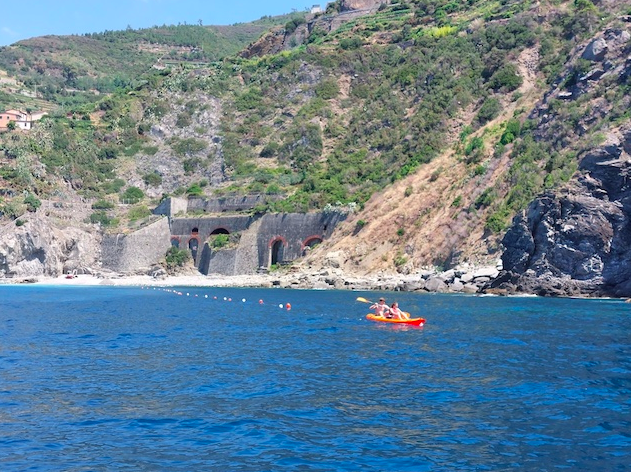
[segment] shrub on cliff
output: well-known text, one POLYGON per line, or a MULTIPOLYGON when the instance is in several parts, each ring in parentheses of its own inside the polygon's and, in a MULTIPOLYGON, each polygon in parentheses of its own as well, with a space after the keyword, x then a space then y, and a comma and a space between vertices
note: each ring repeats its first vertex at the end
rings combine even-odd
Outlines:
POLYGON ((165 258, 167 269, 172 270, 178 267, 182 267, 186 262, 189 258, 189 254, 187 250, 178 248, 173 246, 167 250, 165 258))
POLYGON ((97 210, 106 210, 113 209, 115 206, 112 202, 105 200, 102 199, 95 202, 91 205, 91 208, 97 210))
POLYGON ((36 196, 31 193, 29 193, 24 199, 24 203, 25 203, 29 212, 34 212, 41 206, 41 202, 36 196))
POLYGON ((297 28, 299 26, 305 23, 307 23, 306 22, 305 18, 301 17, 299 18, 295 18, 289 21, 285 24, 285 30, 286 34, 292 34, 297 28))
POLYGON ((146 205, 136 205, 131 208, 128 212, 128 217, 130 221, 135 221, 140 219, 145 218, 151 215, 151 211, 149 209, 146 205))
POLYGON ((115 225, 113 224, 114 220, 109 217, 105 211, 100 210, 100 211, 95 212, 90 215, 90 222, 94 224, 99 224, 105 227, 115 225))
POLYGON ((143 176, 143 180, 147 186, 157 187, 161 185, 163 180, 161 175, 158 173, 154 171, 147 174, 143 176))
POLYGON ((129 186, 123 194, 122 197, 123 202, 128 203, 136 203, 141 200, 144 196, 144 192, 139 188, 134 186, 129 186))
POLYGON ((228 245, 229 241, 229 236, 226 234, 217 234, 212 241, 211 246, 216 249, 222 248, 228 245))

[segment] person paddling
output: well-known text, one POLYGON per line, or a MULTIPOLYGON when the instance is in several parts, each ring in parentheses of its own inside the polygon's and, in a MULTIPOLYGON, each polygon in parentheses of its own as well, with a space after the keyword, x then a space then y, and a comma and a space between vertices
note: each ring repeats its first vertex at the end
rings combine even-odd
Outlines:
POLYGON ((386 303, 385 302, 385 298, 380 298, 378 302, 370 306, 370 309, 374 309, 375 311, 375 315, 383 317, 387 317, 390 313, 390 309, 386 303))
POLYGON ((394 302, 391 306, 389 310, 389 311, 393 318, 401 320, 409 319, 409 317, 407 313, 400 310, 398 306, 398 302, 394 302))

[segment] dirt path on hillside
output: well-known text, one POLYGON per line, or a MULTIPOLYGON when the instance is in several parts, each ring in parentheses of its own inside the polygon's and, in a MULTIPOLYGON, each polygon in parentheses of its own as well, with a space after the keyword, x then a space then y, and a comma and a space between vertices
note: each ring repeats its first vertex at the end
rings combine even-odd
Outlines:
MULTIPOLYGON (((371 197, 360 214, 352 215, 337 228, 332 239, 325 242, 303 262, 308 265, 325 267, 332 253, 335 259, 334 266, 339 265, 347 274, 410 273, 424 266, 450 264, 458 260, 484 265, 494 263, 499 256, 499 235, 485 231, 487 208, 475 208, 475 201, 485 189, 494 187, 504 194, 508 188, 501 183, 510 165, 510 150, 498 158, 493 157, 493 144, 488 141, 484 160, 485 174, 474 175, 472 167, 456 154, 453 147, 463 126, 472 121, 477 110, 472 108, 462 113, 460 117, 447 125, 450 129, 446 151, 416 172, 371 197), (362 228, 358 229, 358 221, 364 221, 362 228)), ((539 54, 536 46, 523 51, 515 61, 523 82, 515 93, 506 95, 500 115, 473 134, 484 137, 487 130, 496 128, 514 116, 517 109, 531 110, 541 97, 541 90, 537 87, 539 54)))

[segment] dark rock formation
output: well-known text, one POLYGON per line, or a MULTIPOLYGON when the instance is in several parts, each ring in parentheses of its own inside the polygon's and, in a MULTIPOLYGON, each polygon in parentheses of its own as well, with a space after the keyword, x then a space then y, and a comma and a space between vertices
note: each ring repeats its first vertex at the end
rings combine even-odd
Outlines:
POLYGON ((489 288, 553 296, 572 296, 577 295, 630 297, 631 293, 631 185, 631 156, 625 151, 631 148, 631 129, 610 136, 603 146, 584 155, 581 160, 578 179, 561 192, 542 196, 534 201, 525 212, 516 216, 504 239, 503 271, 489 288))

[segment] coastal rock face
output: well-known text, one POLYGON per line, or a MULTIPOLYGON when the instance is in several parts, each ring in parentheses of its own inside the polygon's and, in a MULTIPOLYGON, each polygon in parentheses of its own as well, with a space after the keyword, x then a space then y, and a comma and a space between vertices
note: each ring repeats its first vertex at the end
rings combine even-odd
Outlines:
MULTIPOLYGON (((100 258, 100 237, 96 231, 93 233, 77 228, 70 227, 62 229, 55 227, 48 218, 37 214, 33 214, 28 216, 25 224, 10 231, 2 231, 0 238, 0 278, 23 278, 41 276, 56 277, 64 273, 74 272, 79 273, 90 273, 100 258)), ((11 221, 10 225, 14 227, 15 223, 11 221)))
POLYGON ((631 189, 629 178, 631 174, 631 157, 626 151, 631 148, 631 129, 608 135, 607 141, 602 147, 586 153, 581 160, 579 177, 562 192, 545 195, 535 200, 524 213, 516 216, 510 229, 504 237, 503 271, 490 287, 506 291, 565 296, 580 295, 631 297, 631 189))
MULTIPOLYGON (((503 271, 484 290, 502 293, 530 293, 549 296, 631 296, 631 232, 631 188, 628 183, 631 172, 631 128, 627 125, 620 128, 599 128, 602 144, 579 155, 579 169, 571 181, 562 190, 540 196, 523 212, 517 215, 502 242, 505 249, 502 259, 503 271)), ((627 84, 631 75, 631 66, 627 46, 631 33, 624 26, 606 29, 576 51, 576 56, 588 61, 587 71, 579 74, 570 67, 530 116, 537 124, 533 134, 535 140, 551 142, 561 152, 583 136, 595 134, 594 123, 629 106, 629 97, 623 97, 618 104, 605 98, 613 84, 627 84), (555 99, 575 102, 593 96, 582 116, 570 129, 549 105, 555 99)))

